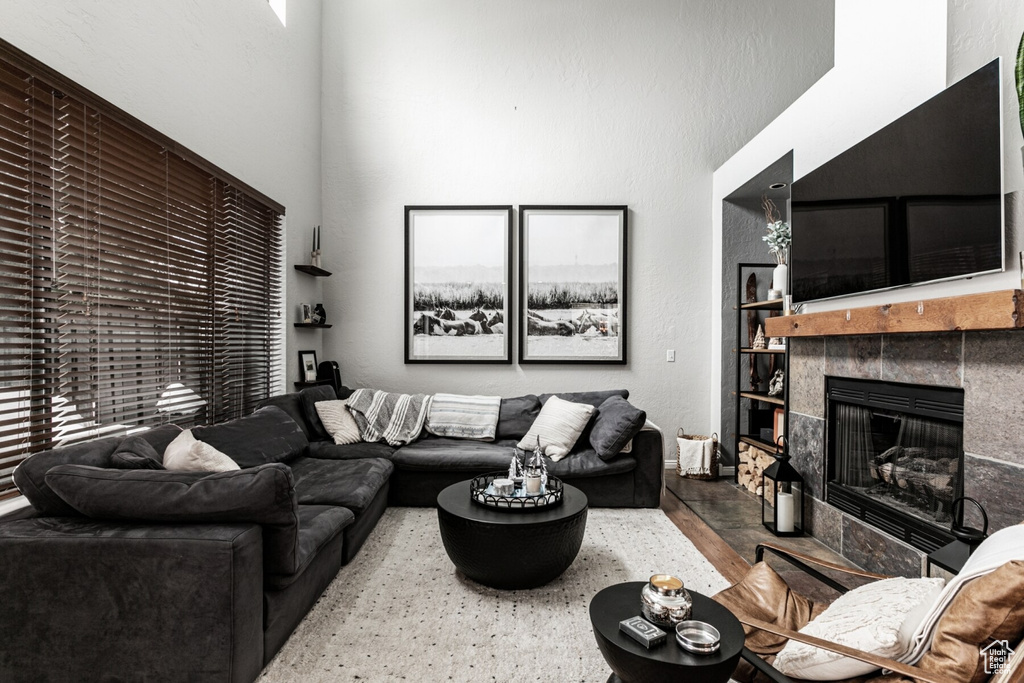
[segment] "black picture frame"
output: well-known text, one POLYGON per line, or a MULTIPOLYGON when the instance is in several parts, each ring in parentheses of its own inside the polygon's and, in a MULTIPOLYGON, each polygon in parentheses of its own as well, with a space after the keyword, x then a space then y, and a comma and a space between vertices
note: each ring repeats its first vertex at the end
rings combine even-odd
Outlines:
POLYGON ((627 364, 628 318, 628 207, 624 205, 521 205, 519 209, 519 306, 517 312, 519 331, 519 364, 589 364, 622 365, 627 364))
POLYGON ((435 206, 406 205, 405 210, 404 360, 406 364, 435 363, 460 364, 511 364, 514 320, 513 296, 513 207, 508 205, 435 206))
POLYGON ((299 382, 305 382, 316 381, 316 377, 318 364, 315 350, 299 350, 298 355, 300 372, 299 373, 299 382), (308 378, 310 369, 312 370, 312 379, 308 378))

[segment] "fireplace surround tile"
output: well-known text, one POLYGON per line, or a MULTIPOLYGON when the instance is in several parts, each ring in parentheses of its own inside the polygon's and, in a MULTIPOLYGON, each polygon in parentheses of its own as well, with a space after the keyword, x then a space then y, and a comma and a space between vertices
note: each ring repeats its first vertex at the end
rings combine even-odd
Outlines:
POLYGON ((813 417, 824 418, 825 414, 824 364, 825 350, 825 338, 794 338, 790 339, 789 402, 790 411, 813 417))
POLYGON ((810 495, 820 498, 824 496, 823 487, 823 477, 825 433, 825 420, 791 412, 789 419, 789 436, 788 445, 792 465, 803 477, 810 495))
POLYGON ((961 387, 963 382, 962 368, 963 332, 945 333, 888 335, 882 338, 881 359, 881 380, 935 386, 961 387))
POLYGON ((825 338, 825 375, 852 378, 881 380, 881 355, 882 339, 880 335, 865 335, 863 336, 838 336, 825 338))
POLYGON ((807 501, 809 505, 807 510, 808 532, 814 537, 833 550, 840 552, 842 548, 842 522, 843 514, 835 508, 813 497, 809 497, 807 501))
POLYGON ((1024 334, 1017 331, 981 332, 967 335, 964 350, 965 427, 964 432, 964 450, 985 457, 1024 465, 1024 451, 1021 447, 1021 426, 1024 422, 1024 401, 1020 400, 1024 380, 1024 334))
MULTIPOLYGON (((966 452, 964 462, 964 495, 976 499, 983 505, 989 518, 990 532, 1024 522, 1024 509, 1021 505, 1020 487, 1024 477, 1024 469, 1018 465, 983 459, 966 452)), ((968 518, 968 525, 979 526, 981 522, 968 518)), ((973 505, 968 505, 965 510, 968 514, 974 510, 973 505)))
POLYGON ((869 571, 895 576, 918 577, 922 576, 925 554, 844 514, 842 522, 842 555, 869 571))

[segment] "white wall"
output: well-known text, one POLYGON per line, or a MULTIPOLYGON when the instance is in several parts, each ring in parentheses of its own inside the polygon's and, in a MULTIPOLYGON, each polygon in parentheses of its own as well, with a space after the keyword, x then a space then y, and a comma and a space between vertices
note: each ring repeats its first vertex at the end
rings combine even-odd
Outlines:
MULTIPOLYGON (((933 0, 835 0, 835 67, 714 173, 712 200, 713 261, 714 265, 712 293, 715 304, 711 310, 720 311, 722 284, 722 200, 730 193, 791 149, 794 153, 794 179, 799 178, 935 94, 946 86, 946 7, 933 0)), ((710 429, 720 432, 721 324, 717 316, 708 322, 713 336, 711 348, 712 377, 710 391, 712 405, 710 429)))
MULTIPOLYGON (((287 242, 287 304, 281 313, 290 324, 296 303, 318 299, 319 283, 292 270, 291 263, 308 261, 307 229, 320 221, 320 0, 289 1, 287 28, 283 27, 266 0, 162 0, 155 2, 132 0, 0 0, 0 37, 121 108, 286 206, 289 231, 287 242)), ((316 348, 304 337, 297 340, 291 324, 287 326, 288 348, 316 348)), ((298 373, 294 352, 285 356, 290 381, 298 373)))
POLYGON ((450 391, 502 395, 622 387, 665 429, 703 429, 708 423, 711 244, 711 171, 831 66, 832 9, 829 3, 807 0, 760 3, 689 0, 625 3, 616 0, 474 1, 366 0, 324 3, 324 266, 337 274, 324 284, 325 305, 336 326, 324 333, 325 357, 339 360, 346 384, 402 391, 450 391), (403 364, 403 206, 409 204, 483 204, 626 204, 630 206, 629 365, 625 367, 533 366, 407 366, 403 364), (665 350, 676 349, 676 363, 665 362, 665 350))

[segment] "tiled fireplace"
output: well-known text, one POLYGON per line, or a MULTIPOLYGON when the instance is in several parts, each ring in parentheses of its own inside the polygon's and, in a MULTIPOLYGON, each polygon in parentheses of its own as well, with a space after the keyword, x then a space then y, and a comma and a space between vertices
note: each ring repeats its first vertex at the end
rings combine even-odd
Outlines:
MULTIPOLYGON (((819 540, 867 569, 889 574, 920 576, 928 549, 943 538, 942 531, 949 526, 946 498, 963 494, 981 501, 989 515, 991 531, 1024 521, 1024 499, 1019 492, 1024 483, 1024 331, 814 337, 791 339, 789 444, 793 464, 805 478, 809 494, 808 530, 819 540), (884 423, 894 406, 866 406, 877 421, 866 479, 884 483, 883 465, 900 466, 932 475, 915 484, 905 484, 904 490, 876 486, 863 478, 846 482, 859 499, 892 495, 896 506, 904 513, 939 534, 934 539, 908 538, 905 529, 891 528, 849 505, 849 497, 834 493, 837 463, 830 464, 825 433, 835 434, 837 425, 826 425, 827 382, 848 391, 860 384, 843 380, 870 380, 899 389, 909 384, 924 388, 926 403, 937 398, 954 414, 924 415, 925 425, 907 425, 938 440, 928 451, 941 454, 925 459, 912 439, 898 444, 900 425, 884 423), (956 425, 957 402, 962 395, 962 430, 942 433, 933 427, 956 425), (947 482, 940 469, 949 475, 949 492, 940 490, 947 482), (903 450, 878 456, 899 444, 903 450), (962 460, 949 460, 962 452, 962 460), (871 466, 880 480, 872 479, 871 466)), ((968 523, 981 524, 969 516, 968 523)), ((856 410, 851 423, 857 424, 856 410)))
POLYGON ((963 447, 963 391, 959 389, 846 378, 825 377, 827 405, 825 491, 828 504, 925 552, 935 551, 953 540, 949 530, 955 500, 962 495, 963 447))

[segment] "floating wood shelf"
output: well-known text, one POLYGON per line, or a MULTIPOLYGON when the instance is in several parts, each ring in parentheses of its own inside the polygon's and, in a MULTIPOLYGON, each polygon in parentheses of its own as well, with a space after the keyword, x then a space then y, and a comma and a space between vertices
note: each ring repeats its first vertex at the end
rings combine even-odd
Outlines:
POLYGON ((744 353, 772 354, 778 354, 783 355, 786 353, 786 349, 767 349, 769 348, 761 349, 745 348, 741 348, 739 352, 744 353))
POLYGON ((331 380, 326 380, 304 381, 296 381, 292 384, 298 389, 315 386, 326 385, 331 384, 331 380))
POLYGON ((304 323, 293 323, 294 327, 299 328, 319 328, 323 329, 330 328, 333 326, 330 324, 304 323))
POLYGON ((778 453, 778 446, 767 442, 757 437, 749 435, 741 435, 738 439, 742 442, 758 448, 772 454, 778 453))
POLYGON ((785 406, 785 400, 781 397, 771 396, 766 393, 741 391, 739 396, 746 398, 774 404, 782 406, 785 406))
POLYGON ((771 337, 802 337, 932 332, 972 330, 1003 330, 1024 328, 1024 297, 1021 290, 1002 290, 998 291, 884 305, 769 318, 765 322, 765 335, 771 337))
POLYGON ((740 308, 743 310, 783 310, 783 299, 779 299, 747 303, 741 304, 740 308))
POLYGON ((327 277, 333 274, 329 271, 315 266, 300 264, 298 265, 294 265, 294 269, 315 277, 327 277))

